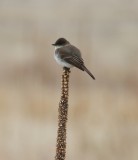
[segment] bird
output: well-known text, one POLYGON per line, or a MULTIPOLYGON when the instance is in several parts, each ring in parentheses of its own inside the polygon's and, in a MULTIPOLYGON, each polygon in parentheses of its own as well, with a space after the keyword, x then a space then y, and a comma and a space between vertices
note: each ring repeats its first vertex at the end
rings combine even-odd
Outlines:
POLYGON ((84 61, 81 56, 81 53, 79 49, 73 45, 68 41, 64 38, 59 38, 59 40, 58 38, 54 44, 52 44, 55 48, 55 50, 54 57, 57 63, 63 67, 70 68, 75 67, 81 70, 86 72, 90 75, 93 80, 95 80, 95 78, 93 74, 88 70, 84 63, 84 61))

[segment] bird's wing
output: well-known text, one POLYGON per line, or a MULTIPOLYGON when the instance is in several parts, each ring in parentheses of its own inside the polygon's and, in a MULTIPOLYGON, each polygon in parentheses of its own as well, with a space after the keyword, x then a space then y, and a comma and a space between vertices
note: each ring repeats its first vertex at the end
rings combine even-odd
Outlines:
POLYGON ((78 50, 76 50, 77 49, 76 47, 75 50, 74 49, 75 48, 67 48, 68 47, 64 48, 65 47, 59 49, 61 50, 58 52, 60 58, 64 61, 78 68, 79 68, 79 69, 84 71, 83 67, 84 65, 83 59, 81 57, 80 51, 78 50))

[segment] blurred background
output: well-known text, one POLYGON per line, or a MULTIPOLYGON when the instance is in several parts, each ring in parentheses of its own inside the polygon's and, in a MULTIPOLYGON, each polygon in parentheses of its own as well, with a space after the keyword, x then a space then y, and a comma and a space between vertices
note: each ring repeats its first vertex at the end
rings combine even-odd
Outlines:
POLYGON ((60 99, 62 67, 58 66, 53 57, 54 49, 51 45, 60 37, 64 37, 81 50, 86 65, 96 77, 96 81, 93 81, 86 73, 74 68, 71 70, 70 83, 69 109, 67 135, 67 154, 66 159, 71 160, 130 160, 138 160, 138 0, 84 0, 86 1, 75 0, 0 0, 0 160, 50 160, 54 159, 56 142, 57 130, 58 104, 60 99))

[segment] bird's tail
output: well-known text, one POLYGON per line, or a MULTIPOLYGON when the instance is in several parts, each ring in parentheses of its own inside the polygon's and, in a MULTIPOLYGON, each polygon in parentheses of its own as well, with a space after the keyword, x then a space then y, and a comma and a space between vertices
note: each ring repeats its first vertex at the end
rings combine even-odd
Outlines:
POLYGON ((86 71, 95 81, 95 78, 93 74, 84 66, 83 67, 84 71, 86 71))

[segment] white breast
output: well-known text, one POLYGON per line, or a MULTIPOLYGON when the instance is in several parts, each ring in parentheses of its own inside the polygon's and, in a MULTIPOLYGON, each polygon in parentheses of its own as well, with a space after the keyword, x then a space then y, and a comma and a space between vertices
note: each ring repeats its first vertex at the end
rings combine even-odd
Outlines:
POLYGON ((65 67, 70 68, 74 66, 61 59, 60 58, 59 56, 58 58, 58 54, 54 54, 54 57, 57 63, 63 67, 65 67))

